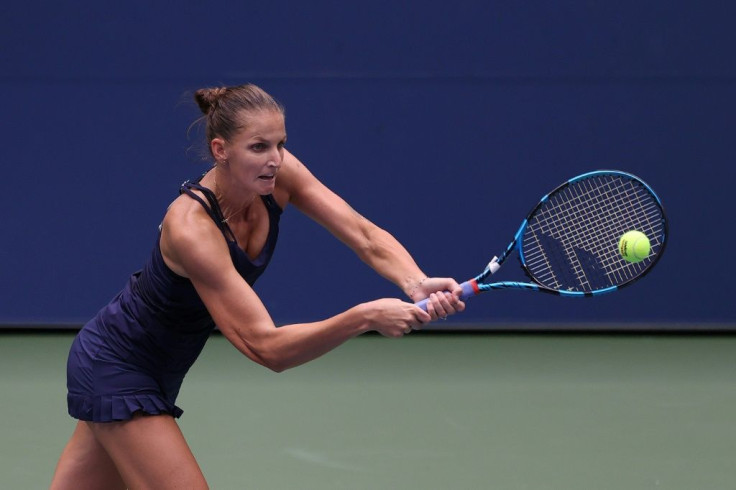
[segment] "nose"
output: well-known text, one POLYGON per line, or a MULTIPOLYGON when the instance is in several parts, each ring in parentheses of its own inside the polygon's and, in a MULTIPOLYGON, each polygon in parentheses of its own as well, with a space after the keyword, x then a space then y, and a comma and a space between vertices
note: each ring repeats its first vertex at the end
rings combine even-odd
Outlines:
POLYGON ((280 171, 281 163, 273 160, 269 160, 267 163, 267 168, 271 171, 276 172, 280 171))
POLYGON ((276 151, 270 152, 269 157, 268 166, 280 166, 281 163, 283 159, 283 153, 278 149, 274 150, 276 151))

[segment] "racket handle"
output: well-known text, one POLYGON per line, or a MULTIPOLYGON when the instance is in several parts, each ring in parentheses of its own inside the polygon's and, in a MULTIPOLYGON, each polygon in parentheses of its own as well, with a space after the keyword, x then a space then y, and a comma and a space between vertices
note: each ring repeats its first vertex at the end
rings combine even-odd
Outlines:
MULTIPOLYGON (((464 301, 478 294, 480 291, 477 286, 475 279, 472 279, 460 284, 462 291, 460 298, 463 302, 464 301)), ((415 304, 426 312, 427 310, 427 304, 430 298, 426 298, 416 303, 415 304)))

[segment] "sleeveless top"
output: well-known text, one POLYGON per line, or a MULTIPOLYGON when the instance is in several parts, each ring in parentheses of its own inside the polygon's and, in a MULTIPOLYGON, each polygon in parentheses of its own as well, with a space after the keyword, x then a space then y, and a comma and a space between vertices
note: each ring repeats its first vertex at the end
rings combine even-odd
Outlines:
MULTIPOLYGON (((67 368, 68 402, 69 413, 75 418, 100 422, 129 419, 137 410, 153 414, 170 413, 177 417, 183 412, 174 403, 185 375, 200 353, 214 327, 214 322, 190 280, 175 273, 165 264, 160 248, 160 229, 153 251, 143 269, 133 274, 122 291, 82 329, 72 345, 67 368)), ((200 203, 225 237, 233 264, 245 281, 252 286, 264 271, 272 257, 278 236, 281 209, 272 195, 261 196, 269 217, 269 230, 264 247, 256 259, 251 259, 238 244, 232 231, 226 223, 213 192, 197 182, 186 181, 179 190, 200 203), (193 189, 200 191, 205 199, 194 193, 193 189)))
MULTIPOLYGON (((139 296, 154 307, 161 322, 183 331, 199 330, 203 328, 213 328, 212 319, 190 280, 171 271, 165 263, 160 248, 160 232, 151 257, 142 271, 135 285, 135 289, 139 296)), ((260 196, 269 214, 269 231, 264 247, 255 259, 250 259, 237 242, 233 233, 225 221, 221 210, 213 192, 195 182, 187 181, 182 185, 180 192, 185 193, 200 203, 205 209, 223 234, 227 242, 231 259, 236 269, 249 285, 253 286, 258 278, 265 270, 272 257, 278 236, 281 210, 272 195, 260 196), (191 190, 200 190, 206 198, 206 202, 191 190)))

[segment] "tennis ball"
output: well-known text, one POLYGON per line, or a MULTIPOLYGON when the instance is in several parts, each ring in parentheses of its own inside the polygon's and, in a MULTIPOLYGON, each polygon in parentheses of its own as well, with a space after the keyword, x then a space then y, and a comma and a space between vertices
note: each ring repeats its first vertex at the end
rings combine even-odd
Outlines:
POLYGON ((648 257, 651 249, 649 240, 645 234, 639 231, 629 231, 621 237, 618 245, 621 256, 627 261, 634 263, 638 263, 648 257))

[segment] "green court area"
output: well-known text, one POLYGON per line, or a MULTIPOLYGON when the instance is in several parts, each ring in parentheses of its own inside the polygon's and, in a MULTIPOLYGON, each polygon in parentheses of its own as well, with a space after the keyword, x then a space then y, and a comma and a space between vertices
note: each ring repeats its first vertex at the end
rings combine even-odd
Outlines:
MULTIPOLYGON (((736 336, 637 335, 436 334, 422 333, 395 340, 372 335, 355 339, 310 364, 277 375, 245 359, 219 335, 213 336, 185 381, 177 404, 186 411, 179 422, 213 489, 597 489, 723 489, 736 487, 736 336)), ((0 487, 18 490, 47 488, 57 459, 75 424, 65 413, 65 361, 74 333, 5 333, 0 336, 0 411, 3 427, 0 443, 0 487)))

